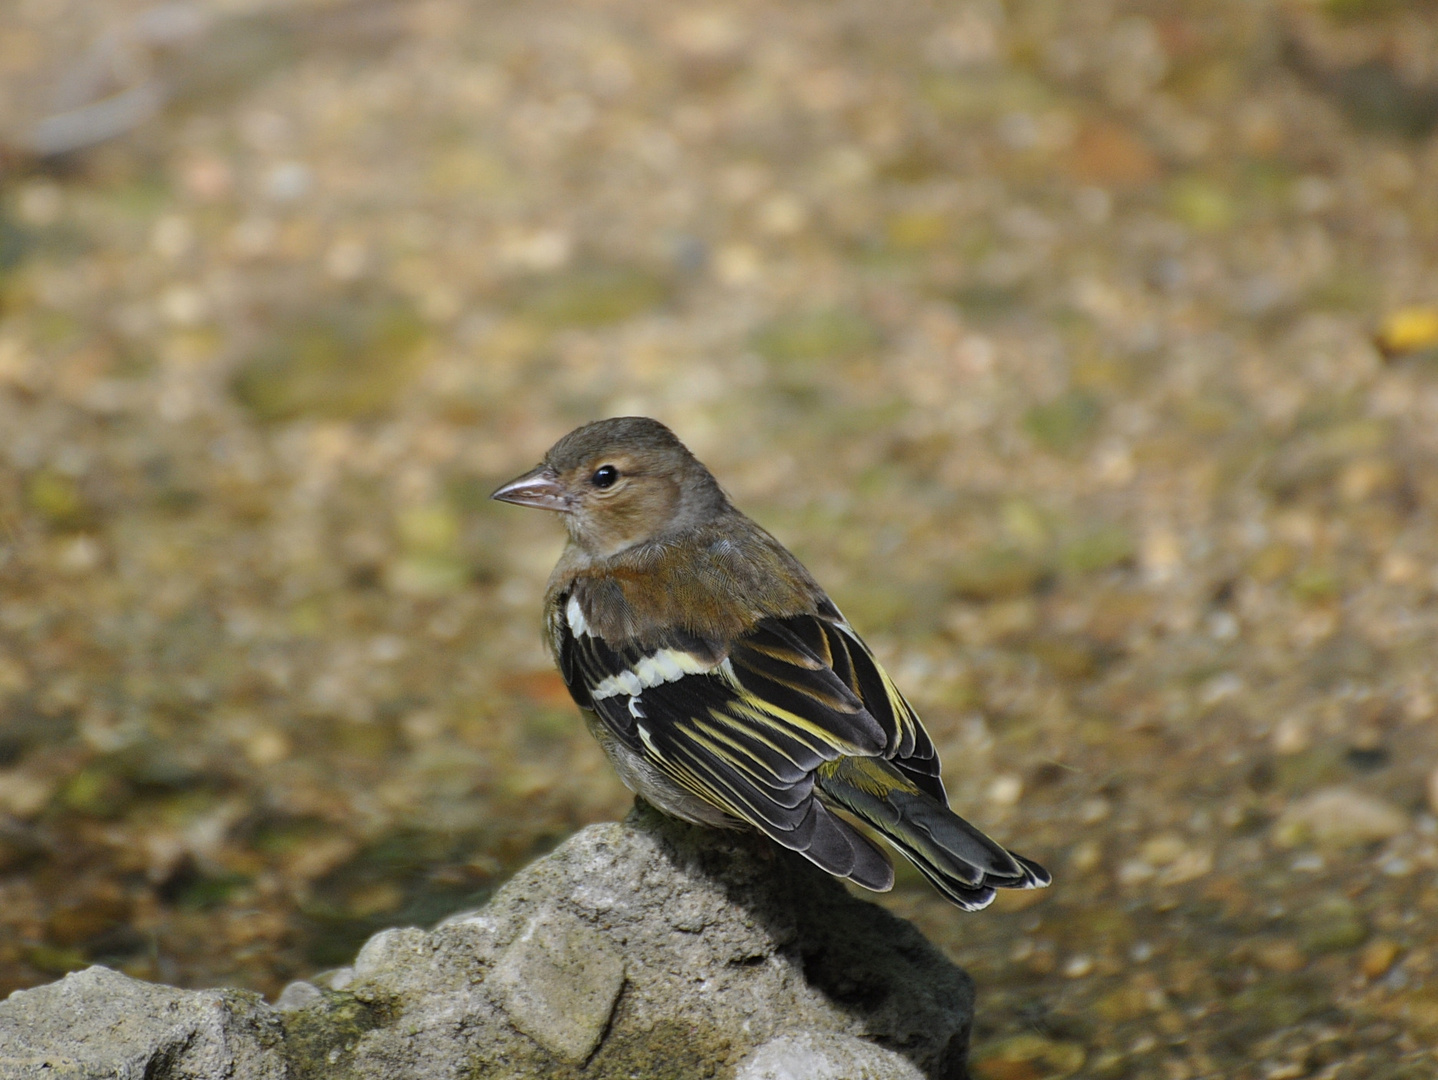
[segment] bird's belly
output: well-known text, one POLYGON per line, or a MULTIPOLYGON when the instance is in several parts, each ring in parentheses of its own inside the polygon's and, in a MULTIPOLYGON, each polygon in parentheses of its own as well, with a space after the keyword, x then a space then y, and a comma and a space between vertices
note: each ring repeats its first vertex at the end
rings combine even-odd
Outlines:
POLYGON ((588 728, 605 753, 625 786, 654 806, 669 815, 694 824, 723 828, 741 828, 744 824, 716 807, 685 790, 616 738, 591 710, 585 709, 583 713, 588 728))

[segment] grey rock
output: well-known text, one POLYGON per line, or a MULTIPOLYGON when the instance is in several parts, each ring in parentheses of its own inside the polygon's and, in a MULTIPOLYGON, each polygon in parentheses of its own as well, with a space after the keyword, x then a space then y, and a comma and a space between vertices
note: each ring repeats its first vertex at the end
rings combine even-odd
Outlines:
POLYGON ((0 1005, 0 1076, 7 1080, 150 1080, 159 1076, 169 1080, 283 1080, 288 1074, 280 1048, 285 1033, 277 1019, 255 994, 239 991, 187 991, 140 981, 98 965, 35 989, 15 992, 0 1005))
POLYGON ((547 908, 530 920, 520 935, 501 956, 489 978, 497 1000, 515 1027, 557 1056, 574 1063, 583 1063, 595 1049, 609 1020, 624 981, 624 961, 593 928, 568 913, 547 908))
POLYGON ((963 1077, 973 996, 969 977, 948 963, 913 927, 845 889, 803 860, 754 836, 691 827, 640 809, 624 823, 592 826, 516 875, 484 908, 452 917, 430 931, 397 927, 370 938, 351 966, 289 986, 273 1008, 238 991, 196 992, 144 984, 99 967, 0 1002, 0 1078, 162 1077, 166 1080, 438 1080, 479 1077, 501 1080, 631 1077, 841 1080, 958 1080, 963 1077))
POLYGON ((910 1061, 891 1051, 849 1035, 802 1033, 781 1036, 766 1043, 742 1063, 735 1075, 735 1080, 923 1080, 923 1075, 910 1061))
POLYGON ((319 987, 310 982, 300 980, 291 982, 284 987, 274 1004, 275 1009, 282 1012, 295 1011, 323 1002, 323 993, 319 987))
POLYGON ((849 895, 841 885, 799 858, 757 837, 688 826, 640 809, 624 823, 590 826, 516 876, 483 909, 450 918, 432 931, 392 930, 373 938, 360 953, 345 992, 392 1019, 360 1035, 344 1058, 352 1076, 402 1079, 478 1075, 499 1077, 728 1076, 756 1049, 783 1035, 838 1036, 882 1044, 926 1077, 962 1078, 972 1006, 972 984, 912 927, 877 906, 849 895), (567 979, 592 1003, 579 1011, 561 995, 567 979), (623 964, 596 959, 610 948, 623 964))

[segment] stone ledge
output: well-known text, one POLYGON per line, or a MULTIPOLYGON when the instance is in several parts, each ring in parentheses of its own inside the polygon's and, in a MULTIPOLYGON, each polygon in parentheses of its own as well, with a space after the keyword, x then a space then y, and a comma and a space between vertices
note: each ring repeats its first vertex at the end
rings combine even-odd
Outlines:
POLYGON ((856 897, 799 858, 752 837, 687 826, 638 809, 624 823, 590 826, 518 874, 482 909, 451 917, 430 931, 399 927, 372 937, 349 968, 288 987, 273 1007, 240 991, 187 991, 144 983, 97 966, 0 1002, 0 1077, 149 1080, 396 1080, 478 1076, 510 1079, 648 1076, 852 1080, 962 1080, 972 1011, 972 983, 907 923, 856 897))

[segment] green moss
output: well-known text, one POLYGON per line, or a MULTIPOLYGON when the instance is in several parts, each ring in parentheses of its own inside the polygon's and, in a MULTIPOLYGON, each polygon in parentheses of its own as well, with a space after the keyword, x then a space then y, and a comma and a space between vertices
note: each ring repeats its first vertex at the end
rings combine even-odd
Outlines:
POLYGON ((1321 900, 1299 914, 1300 941, 1305 952, 1312 954, 1340 951, 1355 948, 1367 940, 1369 929, 1364 915, 1354 902, 1342 896, 1331 896, 1321 900))
POLYGON ((1133 539, 1125 529, 1117 525, 1104 525, 1081 535, 1063 546, 1059 552, 1058 561, 1061 568, 1069 573, 1084 574, 1106 570, 1130 561, 1134 557, 1135 547, 1133 539))
POLYGON ((892 215, 885 223, 885 238, 888 249, 900 252, 917 252, 930 250, 946 241, 950 235, 951 223, 949 215, 942 211, 922 210, 908 210, 892 215))
POLYGON ((1325 12, 1336 19, 1349 20, 1358 20, 1386 15, 1407 6, 1405 0, 1323 0, 1322 6, 1325 12))
MULTIPOLYGON (((1352 124, 1363 130, 1390 133, 1416 139, 1425 136, 1438 124, 1438 93, 1430 83, 1411 83, 1393 63, 1381 59, 1374 59, 1329 75, 1321 86, 1337 101, 1352 124)), ((1376 7, 1374 0, 1348 0, 1347 8, 1376 7)))
POLYGON ((88 967, 89 962, 83 951, 77 948, 64 948, 47 945, 36 945, 24 950, 24 958, 26 962, 40 971, 54 975, 62 975, 88 967))
POLYGON ((1099 668, 1105 658, 1096 644, 1083 638, 1069 635, 1045 637, 1035 641, 1029 647, 1030 652, 1061 677, 1078 679, 1092 676, 1099 668))
POLYGON ((948 294, 948 299, 966 315, 978 320, 993 319, 1007 314, 1020 308, 1028 297, 1021 288, 982 284, 972 284, 957 289, 948 294))
POLYGON ((386 579, 391 588, 410 595, 437 596, 455 592, 466 584, 472 574, 460 548, 462 521, 448 501, 435 502, 405 509, 397 515, 396 526, 403 555, 387 569, 386 579))
POLYGON ((1026 595, 1036 590, 1049 575, 1050 569, 1046 562, 1034 553, 1005 546, 988 548, 976 556, 960 563, 949 579, 954 593, 961 598, 984 601, 1003 599, 1026 595))
POLYGON ((144 220, 156 217, 168 206, 173 198, 173 192, 166 178, 153 167, 148 168, 131 159, 107 192, 109 206, 127 217, 144 220))
POLYGON ((574 271, 548 282, 521 301, 519 312, 549 329, 604 326, 620 322, 662 306, 669 298, 669 284, 653 275, 637 269, 617 268, 600 268, 574 271))
POLYGON ((975 1048, 973 1059, 974 1072, 978 1077, 997 1079, 1013 1077, 1056 1080, 1074 1075, 1084 1066, 1087 1051, 1077 1042, 1052 1040, 1036 1033, 1023 1033, 975 1048))
POLYGON ((902 184, 920 184, 948 171, 949 167, 941 152, 926 140, 917 139, 898 153, 886 159, 878 170, 881 179, 902 184))
POLYGON ((1168 189, 1169 210, 1183 223, 1198 232, 1215 232, 1226 228, 1234 222, 1237 214, 1236 204, 1228 192, 1205 177, 1190 175, 1175 180, 1168 189))
POLYGON ((308 1007, 280 1014, 285 1028, 285 1053, 289 1063, 293 1080, 343 1080, 353 1062, 353 1052, 363 1034, 387 1025, 394 1020, 394 1005, 386 999, 362 1000, 351 993, 322 990, 320 999, 308 1007))
POLYGON ((1021 550, 1032 553, 1043 552, 1049 548, 1059 524, 1053 513, 1029 499, 1019 496, 1004 499, 1000 508, 999 517, 1005 538, 1021 550))
POLYGON ((271 341, 242 364, 230 384, 235 397, 261 421, 279 421, 307 415, 344 419, 382 413, 407 386, 418 370, 418 354, 427 334, 417 315, 405 301, 393 300, 365 304, 355 299, 280 327, 271 341))
POLYGON ((59 798, 60 804, 67 809, 92 817, 113 820, 121 815, 133 797, 132 787, 108 765, 101 763, 85 768, 70 779, 61 790, 59 798))
POLYGON ((1305 602, 1318 604, 1330 602, 1341 594, 1341 583, 1337 575, 1330 567, 1315 566, 1299 571, 1293 578, 1290 588, 1294 597, 1305 602))
POLYGON ((1219 436, 1233 429, 1242 417, 1241 409, 1233 402, 1217 395, 1197 395, 1184 401, 1179 408, 1184 424, 1192 431, 1201 436, 1219 436))
POLYGON ((879 330, 858 312, 843 308, 830 308, 785 316, 770 323, 756 334, 753 343, 756 350, 778 368, 809 368, 825 361, 848 358, 872 351, 880 342, 879 330))
POLYGON ((402 545, 408 551, 417 553, 438 554, 452 553, 459 540, 460 524, 457 516, 449 506, 441 501, 403 509, 397 516, 396 523, 402 545))
POLYGON ((1311 976, 1274 974, 1239 992, 1228 1000, 1232 1012, 1242 1017, 1251 1030, 1267 1033, 1292 1025, 1331 1006, 1332 1002, 1325 987, 1311 976))
POLYGON ((412 596, 427 597, 443 596, 457 592, 467 584, 471 577, 470 567, 456 558, 444 555, 418 554, 405 557, 394 563, 386 577, 387 584, 397 592, 412 596))
POLYGON ((921 91, 923 99, 943 119, 959 123, 977 121, 1021 110, 1033 111, 1048 106, 1053 100, 1053 94, 1039 79, 1025 72, 1001 68, 960 74, 950 73, 932 75, 922 80, 921 91))
POLYGON ((520 714, 524 732, 527 737, 539 744, 550 744, 567 741, 575 734, 576 726, 574 711, 570 708, 540 708, 526 710, 520 714))
POLYGON ((835 591, 836 602, 856 626, 861 626, 867 634, 903 632, 905 636, 930 631, 938 620, 937 597, 932 590, 908 588, 891 578, 876 577, 868 580, 851 580, 835 591))
POLYGON ((29 254, 34 245, 30 232, 17 224, 0 208, 0 274, 7 273, 17 268, 29 254))
POLYGON ((83 527, 90 521, 91 515, 75 479, 53 470, 43 469, 31 475, 25 486, 25 497, 30 508, 38 513, 53 527, 62 529, 83 527))
POLYGON ((1313 307, 1343 311, 1361 311, 1366 313, 1375 306, 1376 294, 1374 275, 1364 271, 1363 267, 1341 262, 1327 275, 1316 282, 1309 291, 1309 299, 1313 307))
POLYGON ((1323 743, 1302 752, 1281 757, 1278 761, 1273 773, 1273 781, 1278 790, 1291 796, 1313 790, 1325 784, 1334 783, 1346 778, 1348 774, 1342 749, 1335 744, 1323 743))
POLYGON ((728 1074, 736 1053, 731 1039, 725 1033, 686 1023, 665 1020, 646 1030, 627 1022, 621 1014, 616 1016, 610 1033, 587 1062, 577 1065, 556 1059, 536 1045, 525 1055, 507 1055, 504 1061, 496 1061, 481 1051, 471 1065, 473 1080, 587 1080, 598 1077, 651 1077, 666 1080, 704 1080, 728 1074))
POLYGON ((176 906, 185 911, 208 911, 222 906, 237 893, 248 886, 251 880, 247 875, 233 874, 223 874, 209 875, 197 874, 187 881, 175 897, 176 906))
POLYGON ((1047 403, 1033 407, 1025 415, 1022 422, 1023 430, 1044 448, 1057 453, 1068 453, 1076 449, 1091 435, 1102 415, 1101 405, 1095 396, 1083 390, 1072 390, 1047 403))
POLYGON ((286 856, 341 834, 336 827, 318 818, 276 818, 262 822, 255 827, 250 843, 255 850, 269 856, 286 856))

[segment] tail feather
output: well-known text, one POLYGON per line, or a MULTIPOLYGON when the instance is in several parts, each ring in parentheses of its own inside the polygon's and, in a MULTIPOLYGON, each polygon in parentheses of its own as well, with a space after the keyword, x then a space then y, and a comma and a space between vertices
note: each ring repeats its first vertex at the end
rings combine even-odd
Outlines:
POLYGON ((991 904, 996 895, 996 889, 986 886, 974 888, 963 886, 943 877, 915 858, 910 860, 941 895, 965 911, 974 911, 983 909, 991 904))
POLYGON ((798 852, 829 873, 876 892, 885 892, 892 888, 894 878, 892 865, 882 849, 858 829, 835 814, 818 799, 810 802, 809 811, 800 827, 788 832, 771 827, 759 826, 764 833, 782 845, 798 852))
POLYGON ((1030 889, 1049 885, 1051 876, 1038 863, 1008 851, 918 787, 891 764, 879 758, 843 757, 820 768, 816 785, 821 798, 854 814, 877 830, 912 862, 944 896, 967 911, 982 908, 992 901, 996 888, 1030 889))

